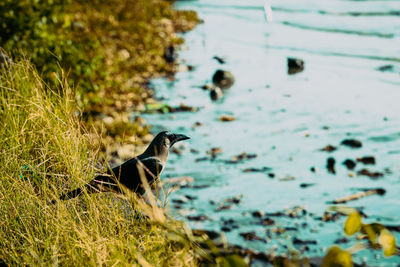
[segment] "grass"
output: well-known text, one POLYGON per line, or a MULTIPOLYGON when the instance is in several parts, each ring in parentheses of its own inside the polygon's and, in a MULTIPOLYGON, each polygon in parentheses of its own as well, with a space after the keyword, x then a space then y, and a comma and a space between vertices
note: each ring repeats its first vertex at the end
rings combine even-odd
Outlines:
POLYGON ((191 30, 199 20, 195 12, 174 10, 172 6, 173 1, 155 0, 48 0, 41 1, 21 0, 0 1, 0 17, 4 18, 0 27, 0 44, 14 59, 24 55, 28 56, 46 82, 52 84, 52 89, 57 90, 58 84, 56 76, 60 76, 59 66, 68 73, 68 84, 76 88, 74 99, 82 111, 81 115, 89 126, 96 128, 102 138, 96 141, 102 143, 101 152, 122 159, 118 152, 121 144, 143 145, 149 133, 148 127, 139 120, 132 122, 131 117, 132 112, 142 109, 145 104, 152 101, 152 91, 147 88, 149 78, 161 75, 174 74, 177 64, 165 61, 164 55, 166 48, 172 46, 176 47, 184 41, 175 33, 191 30))
POLYGON ((80 120, 75 114, 76 108, 73 91, 64 79, 58 80, 63 92, 56 92, 45 85, 35 69, 26 61, 21 61, 3 71, 0 76, 0 148, 0 218, 0 259, 7 265, 25 265, 34 266, 67 265, 84 266, 91 265, 122 266, 139 264, 146 266, 190 266, 196 264, 195 249, 193 243, 188 241, 184 225, 168 217, 163 210, 153 203, 151 207, 133 194, 118 197, 113 194, 105 194, 83 195, 70 201, 58 201, 54 205, 49 202, 66 190, 83 184, 92 179, 99 170, 95 168, 98 157, 99 145, 93 145, 93 134, 87 134, 80 120))

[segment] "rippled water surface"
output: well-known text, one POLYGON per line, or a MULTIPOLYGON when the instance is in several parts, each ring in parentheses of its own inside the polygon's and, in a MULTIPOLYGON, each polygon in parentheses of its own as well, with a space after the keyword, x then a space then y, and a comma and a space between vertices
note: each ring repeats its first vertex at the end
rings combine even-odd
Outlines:
MULTIPOLYGON (((179 52, 180 61, 195 66, 194 71, 177 73, 175 81, 160 79, 152 81, 158 98, 173 106, 183 103, 201 108, 198 112, 189 112, 145 116, 155 131, 166 128, 172 131, 187 134, 193 138, 183 146, 181 155, 173 154, 162 177, 192 176, 195 180, 192 187, 180 189, 170 196, 170 201, 186 195, 197 197, 177 207, 172 201, 171 206, 176 217, 188 221, 190 227, 220 231, 226 220, 233 219, 227 238, 229 242, 261 251, 277 250, 281 252, 294 248, 300 251, 305 249, 304 245, 292 244, 295 237, 302 240, 316 240, 318 244, 309 244, 305 255, 322 256, 335 240, 344 237, 343 228, 344 216, 335 222, 322 222, 318 220, 335 199, 360 192, 360 188, 383 188, 387 193, 383 196, 369 196, 343 205, 361 208, 366 215, 365 222, 380 222, 387 225, 400 225, 400 1, 290 0, 270 1, 273 12, 273 21, 267 25, 263 11, 264 1, 200 0, 177 2, 177 8, 196 10, 204 22, 193 31, 184 35, 186 49, 179 52), (211 102, 208 92, 198 88, 209 82, 215 70, 220 68, 232 71, 237 81, 219 102, 211 102), (265 227, 250 214, 254 211, 278 212, 301 205, 307 211, 296 218, 285 216, 269 216, 276 224, 265 227), (358 163, 354 171, 349 171, 341 163, 346 159, 353 159, 367 155, 375 156, 377 165, 365 165, 358 163), (305 60, 305 71, 294 75, 287 75, 287 57, 296 57, 305 60), (241 202, 225 210, 218 211, 218 203, 238 195, 243 195, 241 202), (244 240, 239 233, 253 231, 263 239, 272 236, 268 242, 244 240), (339 144, 345 138, 359 139, 363 145, 361 149, 352 149, 339 144), (363 168, 384 173, 384 177, 377 179, 356 175, 363 168), (236 164, 225 163, 242 152, 258 156, 236 164), (218 146, 224 150, 213 160, 195 160, 204 157, 211 157, 205 151, 218 146), (328 156, 336 159, 336 174, 327 173, 326 165, 328 156), (189 215, 206 215, 211 219, 200 222, 187 220, 189 215), (237 120, 223 123, 217 119, 223 114, 233 115, 237 120), (247 168, 257 168, 270 167, 266 172, 242 172, 247 168), (318 150, 330 144, 339 148, 330 153, 318 150), (214 60, 214 56, 226 57, 227 64, 222 65, 214 60), (288 229, 285 233, 278 235, 271 232, 278 227, 288 229), (196 122, 201 122, 202 126, 192 127, 196 122), (305 183, 314 184, 308 187, 300 187, 305 183), (378 68, 389 65, 383 72, 378 68), (311 172, 310 167, 315 167, 316 172, 311 172)), ((390 265, 400 262, 400 257, 384 259, 380 250, 355 253, 354 259, 358 262, 366 261, 372 265, 390 265)), ((346 249, 357 242, 350 236, 350 242, 340 245, 346 249)))

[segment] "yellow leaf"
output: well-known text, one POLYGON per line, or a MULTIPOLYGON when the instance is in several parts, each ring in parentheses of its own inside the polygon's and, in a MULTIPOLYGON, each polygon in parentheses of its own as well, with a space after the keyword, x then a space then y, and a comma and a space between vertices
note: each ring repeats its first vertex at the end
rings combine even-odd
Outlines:
POLYGON ((352 212, 348 217, 345 223, 344 230, 345 233, 350 236, 354 234, 360 230, 362 225, 361 218, 360 214, 357 212, 352 212))
POLYGON ((322 267, 338 266, 345 267, 352 267, 353 265, 352 258, 351 254, 347 251, 341 249, 340 247, 336 246, 332 246, 328 251, 324 258, 323 257, 322 267))
POLYGON ((397 248, 396 245, 396 241, 394 235, 386 229, 384 229, 380 232, 379 239, 379 243, 382 247, 383 252, 385 256, 389 257, 395 255, 396 253, 397 248))

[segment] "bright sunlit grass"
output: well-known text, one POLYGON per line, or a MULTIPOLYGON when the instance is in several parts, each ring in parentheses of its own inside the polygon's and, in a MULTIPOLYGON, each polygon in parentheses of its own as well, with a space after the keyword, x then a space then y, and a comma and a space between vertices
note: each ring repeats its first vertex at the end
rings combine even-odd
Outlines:
POLYGON ((98 149, 91 141, 91 137, 82 127, 79 120, 74 114, 73 92, 61 78, 62 93, 56 93, 44 85, 36 71, 26 62, 20 62, 1 71, 0 80, 0 151, 0 260, 7 264, 36 266, 63 265, 85 266, 92 265, 123 266, 135 264, 160 266, 181 265, 194 265, 193 246, 187 239, 181 223, 168 218, 162 209, 148 205, 133 195, 119 196, 110 193, 89 195, 84 194, 76 199, 50 204, 61 192, 83 184, 94 177, 98 149))

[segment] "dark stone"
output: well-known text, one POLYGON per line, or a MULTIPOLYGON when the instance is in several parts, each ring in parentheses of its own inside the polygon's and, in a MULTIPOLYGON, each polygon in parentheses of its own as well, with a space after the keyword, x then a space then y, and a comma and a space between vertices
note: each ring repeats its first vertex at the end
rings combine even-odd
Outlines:
POLYGON ((357 158, 357 162, 360 162, 364 164, 369 164, 374 165, 376 162, 375 157, 371 156, 365 156, 361 158, 357 158))
POLYGON ((220 99, 221 97, 222 99, 223 94, 222 90, 218 87, 216 87, 210 90, 210 98, 214 101, 216 101, 220 99))
POLYGON ((175 47, 171 45, 172 46, 169 46, 165 49, 164 58, 166 61, 166 62, 170 63, 174 63, 177 59, 177 55, 175 47))
POLYGON ((336 173, 335 168, 335 162, 336 162, 334 158, 332 157, 330 157, 327 159, 327 163, 326 167, 329 173, 335 174, 336 173))
POLYGON ((299 239, 296 237, 294 237, 293 242, 293 244, 298 245, 306 245, 317 244, 317 241, 315 240, 303 240, 299 239))
POLYGON ((303 71, 304 69, 304 62, 302 59, 294 58, 287 58, 288 74, 295 74, 303 71))
POLYGON ((354 139, 346 139, 341 142, 341 145, 347 146, 353 148, 361 148, 362 146, 362 145, 361 141, 354 139))
POLYGON ((258 218, 260 218, 264 216, 264 212, 262 211, 254 211, 253 213, 252 211, 252 216, 258 218))
POLYGON ((228 71, 219 69, 214 74, 212 78, 212 81, 214 85, 222 89, 226 89, 230 88, 233 85, 235 81, 234 77, 232 73, 228 71))
POLYGON ((311 172, 315 173, 316 172, 316 168, 315 167, 311 167, 310 170, 311 172))
POLYGON ((356 166, 356 162, 350 159, 347 159, 341 164, 345 165, 348 170, 353 170, 355 167, 356 166))
POLYGON ((268 173, 268 175, 270 178, 274 178, 275 176, 275 174, 273 173, 268 173))

